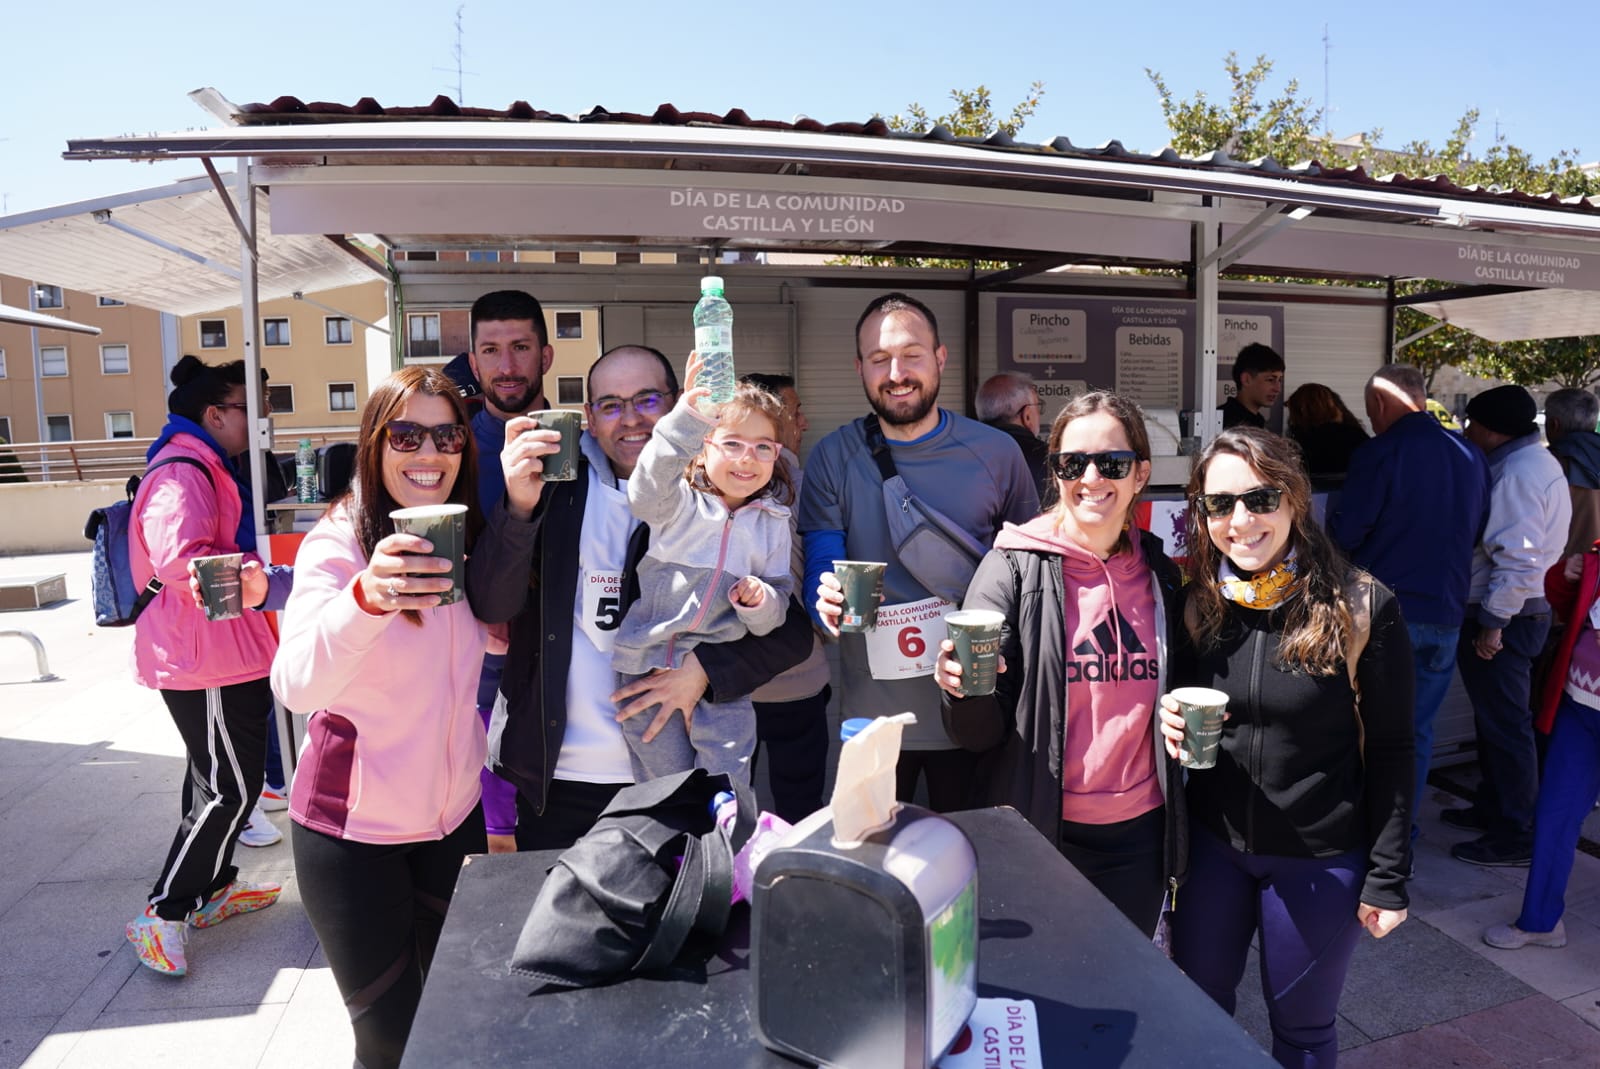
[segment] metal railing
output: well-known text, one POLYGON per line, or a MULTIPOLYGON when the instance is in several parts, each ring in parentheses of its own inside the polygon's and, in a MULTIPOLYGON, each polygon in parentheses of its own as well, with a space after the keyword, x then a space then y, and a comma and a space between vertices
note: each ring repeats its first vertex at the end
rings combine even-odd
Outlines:
MULTIPOLYGON (((84 440, 42 443, 0 443, 0 483, 82 481, 107 478, 125 478, 145 471, 145 455, 154 438, 122 438, 107 440, 84 440)), ((355 441, 359 431, 354 427, 330 430, 283 429, 274 433, 274 453, 293 455, 300 439, 309 437, 317 448, 330 443, 355 441)))

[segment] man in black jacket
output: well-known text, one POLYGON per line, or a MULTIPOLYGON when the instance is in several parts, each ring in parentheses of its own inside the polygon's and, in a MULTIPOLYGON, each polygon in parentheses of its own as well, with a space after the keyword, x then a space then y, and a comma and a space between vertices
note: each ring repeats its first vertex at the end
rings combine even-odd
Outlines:
POLYGON ((979 420, 1008 434, 1017 442, 1035 482, 1041 502, 1050 483, 1046 468, 1048 446, 1039 436, 1042 418, 1042 402, 1035 384, 1026 376, 1009 372, 1002 372, 988 378, 979 388, 974 400, 979 420))
POLYGON ((518 846, 522 849, 566 848, 583 835, 632 773, 617 716, 654 715, 653 730, 692 709, 702 696, 715 703, 744 695, 804 658, 811 648, 811 624, 793 598, 784 624, 766 636, 698 646, 677 668, 647 677, 619 690, 609 662, 616 631, 637 593, 636 569, 650 534, 629 512, 625 485, 658 418, 671 409, 680 391, 675 373, 661 353, 643 346, 621 346, 606 353, 590 368, 580 470, 576 481, 544 484, 540 458, 554 451, 557 431, 537 430, 526 416, 508 420, 502 460, 507 494, 471 553, 467 591, 477 617, 489 623, 510 622, 510 637, 499 701, 490 728, 489 767, 518 787, 518 846))

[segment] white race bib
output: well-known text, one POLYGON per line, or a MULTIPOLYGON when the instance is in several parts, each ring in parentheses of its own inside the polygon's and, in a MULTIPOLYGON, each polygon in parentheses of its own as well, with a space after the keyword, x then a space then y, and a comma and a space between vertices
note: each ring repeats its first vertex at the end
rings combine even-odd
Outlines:
POLYGON ((871 677, 881 680, 908 679, 932 674, 946 631, 944 615, 956 608, 953 604, 936 596, 915 602, 880 606, 875 629, 864 634, 871 677))
POLYGON ((581 627, 596 649, 603 653, 611 654, 623 615, 621 606, 622 574, 605 571, 591 571, 586 569, 580 571, 582 606, 581 627))

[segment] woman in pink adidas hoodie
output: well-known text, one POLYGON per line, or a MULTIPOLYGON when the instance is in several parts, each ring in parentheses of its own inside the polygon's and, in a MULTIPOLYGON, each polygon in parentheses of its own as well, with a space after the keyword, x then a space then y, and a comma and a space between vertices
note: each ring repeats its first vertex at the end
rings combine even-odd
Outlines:
POLYGON ((379 383, 365 407, 353 483, 301 544, 271 681, 286 707, 311 715, 290 795, 293 854, 302 900, 351 1016, 358 1064, 371 1069, 398 1065, 463 857, 486 850, 479 777, 487 742, 476 709, 476 691, 488 634, 464 599, 441 605, 439 593, 451 589, 448 560, 428 556, 429 542, 396 532, 388 514, 396 508, 455 503, 466 505, 468 551, 481 520, 476 508, 475 443, 455 385, 435 369, 412 366, 379 383))
POLYGON ((995 609, 1005 617, 1001 638, 1002 670, 993 695, 964 696, 948 639, 934 676, 944 693, 944 720, 952 741, 981 755, 977 790, 983 803, 1014 806, 1143 932, 1155 933, 1164 896, 1183 880, 1186 851, 1178 765, 1165 754, 1155 714, 1157 699, 1164 692, 1169 620, 1174 620, 1181 578, 1156 537, 1131 526, 1132 510, 1150 475, 1150 451, 1142 413, 1136 404, 1115 394, 1095 391, 1075 399, 1057 416, 1049 436, 1049 465, 1054 481, 1056 505, 1024 526, 1006 525, 969 585, 963 608, 995 609))

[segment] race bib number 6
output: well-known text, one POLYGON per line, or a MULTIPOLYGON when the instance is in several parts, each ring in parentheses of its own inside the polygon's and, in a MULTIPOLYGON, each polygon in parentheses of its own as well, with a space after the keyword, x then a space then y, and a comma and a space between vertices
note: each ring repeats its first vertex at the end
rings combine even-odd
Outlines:
POLYGON ((933 596, 921 601, 880 607, 875 629, 865 634, 869 668, 872 678, 883 680, 903 679, 931 675, 946 633, 944 616, 956 607, 949 602, 933 596))

